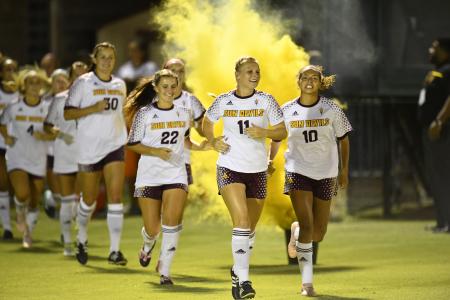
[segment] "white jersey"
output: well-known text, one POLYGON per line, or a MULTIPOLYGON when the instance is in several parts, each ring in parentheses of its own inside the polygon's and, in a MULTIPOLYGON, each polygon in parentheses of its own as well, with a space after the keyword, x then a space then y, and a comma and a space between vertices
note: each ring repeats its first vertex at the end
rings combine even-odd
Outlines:
POLYGON ((56 94, 50 106, 48 115, 46 119, 45 123, 58 127, 61 132, 74 138, 73 144, 67 144, 62 138, 57 138, 54 142, 54 164, 53 169, 55 173, 64 174, 74 173, 78 171, 77 156, 77 146, 75 142, 76 128, 76 120, 64 120, 64 108, 66 100, 68 96, 68 90, 56 94))
POLYGON ((237 96, 234 90, 218 96, 206 113, 206 117, 213 122, 217 122, 222 116, 224 127, 223 135, 225 143, 230 144, 230 149, 227 153, 219 155, 217 165, 236 171, 246 173, 253 173, 267 171, 268 162, 266 145, 264 139, 254 139, 247 136, 244 131, 253 124, 260 127, 267 128, 269 124, 273 126, 283 122, 283 115, 279 105, 271 95, 260 91, 256 91, 250 96, 243 98, 237 96))
POLYGON ((338 167, 339 161, 337 144, 337 140, 346 136, 352 129, 351 125, 341 108, 331 100, 321 96, 319 100, 316 104, 309 106, 304 106, 300 104, 298 98, 284 104, 282 108, 288 133, 288 148, 285 154, 285 169, 290 172, 298 173, 317 180, 336 177, 338 174, 338 167))
POLYGON ((77 132, 76 139, 78 146, 78 164, 93 164, 98 162, 111 152, 116 150, 125 144, 127 139, 127 135, 123 113, 123 106, 126 95, 126 88, 123 80, 113 76, 110 81, 103 81, 97 77, 93 71, 80 76, 74 83, 70 89, 68 97, 65 104, 65 108, 83 108, 91 106, 100 101, 106 99, 108 104, 104 111, 88 115, 77 120, 77 132))
MULTIPOLYGON (((55 98, 55 95, 53 95, 49 93, 50 94, 45 94, 42 99, 43 99, 44 102, 47 102, 47 106, 50 108, 55 98)), ((48 144, 47 154, 49 156, 54 156, 54 141, 50 141, 46 143, 48 144)))
POLYGON ((185 137, 189 132, 191 119, 191 115, 189 111, 183 107, 175 106, 167 110, 157 108, 155 103, 153 103, 140 109, 137 113, 133 121, 128 141, 129 145, 140 143, 146 146, 158 148, 166 147, 172 150, 171 158, 167 161, 155 156, 141 155, 139 160, 135 188, 147 186, 158 186, 168 184, 182 183, 187 185, 187 175, 183 157, 184 141, 185 137))
MULTIPOLYGON (((178 106, 184 107, 190 111, 194 122, 197 122, 201 120, 204 115, 205 111, 205 109, 201 102, 192 94, 186 91, 182 91, 181 95, 178 98, 174 99, 174 104, 178 106)), ((185 162, 186 164, 190 164, 190 150, 186 148, 184 150, 184 156, 185 162)))
POLYGON ((43 131, 44 121, 48 112, 48 102, 41 100, 37 105, 33 106, 27 105, 21 96, 19 101, 9 104, 6 108, 2 116, 0 121, 2 125, 11 124, 8 128, 8 134, 16 138, 14 146, 7 146, 6 155, 8 172, 16 169, 20 169, 37 176, 45 176, 46 172, 47 142, 38 140, 32 136, 35 131, 43 131))
MULTIPOLYGON (((13 102, 18 100, 19 96, 19 93, 17 92, 11 93, 5 92, 0 86, 0 115, 2 114, 7 105, 13 102)), ((6 146, 2 135, 0 135, 0 149, 6 149, 6 146)))
POLYGON ((131 61, 129 61, 124 64, 118 69, 117 76, 125 80, 129 80, 134 81, 146 76, 150 76, 154 74, 158 69, 158 67, 154 62, 148 61, 137 67, 134 66, 131 61))

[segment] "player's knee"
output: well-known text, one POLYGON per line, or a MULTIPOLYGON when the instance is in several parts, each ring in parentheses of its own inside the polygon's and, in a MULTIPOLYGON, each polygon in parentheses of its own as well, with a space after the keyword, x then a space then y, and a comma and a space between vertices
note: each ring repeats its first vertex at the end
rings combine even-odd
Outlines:
POLYGON ((313 240, 316 242, 318 242, 322 241, 327 231, 327 227, 325 226, 321 226, 317 228, 314 228, 313 240))
POLYGON ((23 203, 24 202, 28 201, 30 198, 30 194, 28 190, 16 190, 15 192, 15 196, 18 201, 23 203))

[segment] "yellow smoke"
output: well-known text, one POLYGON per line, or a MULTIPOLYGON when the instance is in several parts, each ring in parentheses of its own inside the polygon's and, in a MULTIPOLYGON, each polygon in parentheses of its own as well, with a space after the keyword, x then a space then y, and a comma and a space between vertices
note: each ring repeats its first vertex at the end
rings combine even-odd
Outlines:
MULTIPOLYGON (((235 88, 234 65, 238 58, 245 55, 253 56, 259 61, 261 70, 261 79, 258 89, 273 94, 280 104, 292 99, 298 95, 295 76, 299 69, 308 63, 309 57, 303 48, 296 45, 287 33, 281 17, 255 10, 250 0, 203 1, 168 0, 154 12, 154 20, 167 37, 163 47, 166 57, 181 57, 187 62, 187 85, 193 89, 195 95, 201 100, 205 107, 209 107, 213 100, 207 93, 221 94, 235 88)), ((217 154, 211 151, 193 153, 192 162, 195 184, 190 187, 191 198, 202 202, 198 203, 205 208, 203 217, 227 216, 226 208, 217 192, 215 173, 217 154)), ((283 144, 275 163, 277 171, 269 180, 269 192, 263 217, 265 221, 273 220, 282 227, 288 228, 294 217, 289 199, 282 194, 284 181, 283 162, 283 155, 285 148, 283 144)), ((216 129, 216 134, 221 134, 221 124, 216 129)))

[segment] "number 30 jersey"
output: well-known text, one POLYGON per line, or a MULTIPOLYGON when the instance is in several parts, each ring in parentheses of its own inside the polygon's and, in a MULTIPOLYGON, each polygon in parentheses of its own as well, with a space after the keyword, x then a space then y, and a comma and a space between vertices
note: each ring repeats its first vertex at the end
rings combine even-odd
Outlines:
POLYGON ((158 108, 156 103, 152 103, 140 109, 137 113, 132 124, 128 140, 129 145, 140 143, 146 146, 157 148, 168 148, 172 150, 170 159, 166 161, 156 156, 145 155, 141 155, 138 165, 137 175, 135 187, 154 186, 159 186, 165 184, 173 184, 178 183, 187 184, 187 177, 183 154, 185 137, 188 136, 191 122, 191 114, 189 110, 178 105, 166 110, 158 108))
POLYGON ((101 112, 88 115, 77 120, 77 129, 76 140, 78 151, 78 164, 93 164, 98 162, 108 154, 124 145, 127 139, 125 123, 122 109, 126 95, 126 88, 123 80, 113 76, 110 81, 103 81, 97 77, 93 71, 80 76, 70 88, 68 97, 65 104, 65 109, 70 108, 83 108, 91 106, 104 99, 108 101, 106 108, 101 112))
POLYGON ((285 171, 298 173, 316 180, 327 178, 332 178, 338 176, 338 167, 339 161, 337 145, 337 140, 345 137, 352 129, 351 125, 341 108, 331 100, 321 96, 316 103, 310 106, 305 106, 300 103, 298 98, 286 103, 281 107, 284 115, 286 128, 288 132, 288 148, 285 154, 285 171))
POLYGON ((44 141, 37 140, 33 135, 34 131, 39 131, 43 132, 43 125, 49 109, 49 102, 41 100, 37 105, 31 106, 26 103, 22 96, 19 100, 8 105, 2 115, 1 120, 1 124, 7 126, 8 134, 15 138, 15 143, 11 146, 7 146, 6 156, 7 160, 7 168, 8 172, 15 169, 21 169, 31 174, 38 176, 45 176, 46 170, 46 162, 48 143, 44 141))
POLYGON ((253 173, 266 171, 268 166, 267 151, 265 144, 265 139, 255 139, 251 138, 245 134, 245 130, 253 124, 260 127, 267 128, 269 124, 273 126, 283 122, 283 115, 279 105, 271 95, 260 91, 256 91, 251 95, 247 97, 240 97, 236 95, 235 90, 218 96, 209 109, 207 110, 206 117, 213 122, 217 122, 221 118, 223 118, 224 129, 223 132, 225 143, 230 144, 230 149, 227 153, 219 155, 217 165, 239 172, 248 173, 253 173))

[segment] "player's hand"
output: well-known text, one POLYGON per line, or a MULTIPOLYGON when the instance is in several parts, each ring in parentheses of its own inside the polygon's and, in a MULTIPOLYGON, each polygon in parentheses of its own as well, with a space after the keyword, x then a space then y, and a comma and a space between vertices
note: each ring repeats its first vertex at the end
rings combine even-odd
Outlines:
POLYGON ((74 137, 71 135, 63 132, 59 132, 58 134, 58 138, 62 139, 67 145, 71 145, 74 141, 74 137))
POLYGON ((8 91, 12 92, 16 92, 18 90, 18 86, 16 82, 14 81, 2 81, 2 84, 6 87, 8 91))
POLYGON ((99 101, 93 105, 94 107, 95 112, 101 112, 105 110, 108 104, 108 100, 104 99, 100 101, 99 101))
POLYGON ((436 120, 434 120, 430 125, 428 129, 428 136, 431 141, 435 141, 439 139, 441 134, 442 127, 442 123, 436 120))
POLYGON ((199 145, 199 150, 205 151, 212 150, 213 150, 213 146, 207 141, 209 140, 203 140, 199 145))
POLYGON ((156 148, 154 152, 154 155, 166 161, 170 159, 172 150, 168 148, 156 148))
POLYGON ((266 129, 258 126, 252 123, 251 126, 251 127, 245 129, 244 132, 245 134, 251 138, 256 139, 264 138, 267 136, 266 131, 266 129))
POLYGON ((219 136, 221 137, 214 138, 211 144, 214 150, 223 154, 227 153, 230 149, 230 145, 226 144, 224 140, 224 136, 219 136))
POLYGON ((12 145, 13 147, 16 141, 16 138, 12 136, 9 136, 5 138, 5 144, 12 147, 12 145))
POLYGON ((276 170, 274 166, 273 161, 269 161, 268 168, 268 170, 267 171, 269 176, 273 174, 276 170))
POLYGON ((47 139, 47 135, 42 132, 38 131, 34 131, 32 135, 35 139, 42 141, 46 141, 47 139))
POLYGON ((341 169, 338 176, 338 184, 339 188, 344 189, 346 189, 348 186, 349 181, 348 178, 348 170, 345 169, 341 169))

